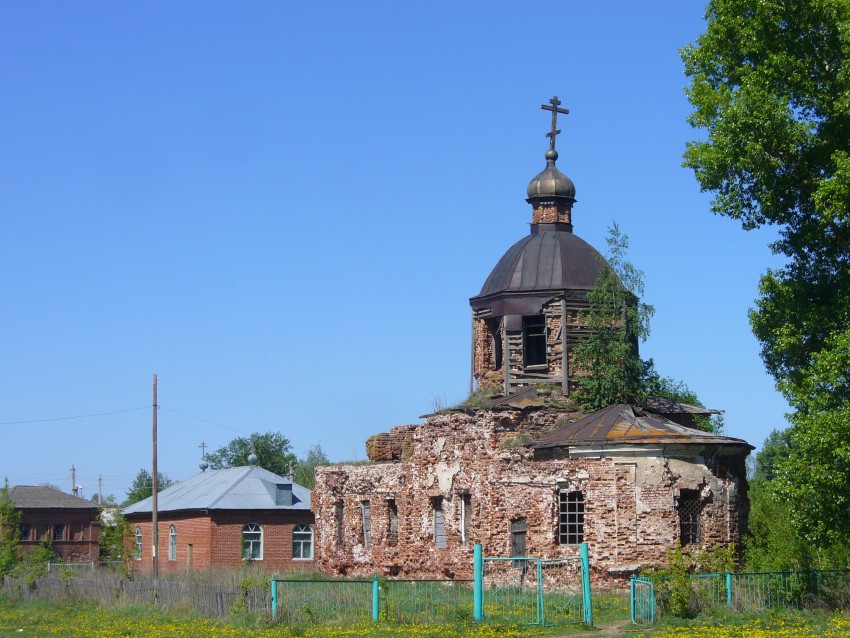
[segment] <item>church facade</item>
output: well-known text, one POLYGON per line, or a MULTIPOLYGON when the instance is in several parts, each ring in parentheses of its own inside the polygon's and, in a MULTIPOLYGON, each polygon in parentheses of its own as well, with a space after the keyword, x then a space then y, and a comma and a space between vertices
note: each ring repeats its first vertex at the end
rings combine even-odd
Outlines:
POLYGON ((531 232, 505 252, 471 303, 473 318, 473 372, 479 389, 490 389, 497 397, 429 415, 421 425, 396 427, 367 441, 368 465, 320 467, 313 496, 318 566, 327 573, 413 577, 471 577, 473 544, 482 543, 486 556, 530 556, 546 558, 577 556, 581 542, 588 544, 593 578, 599 583, 621 584, 634 572, 663 563, 670 547, 701 548, 737 543, 746 526, 747 498, 745 459, 752 447, 742 440, 694 430, 694 418, 714 411, 656 400, 643 405, 616 405, 586 416, 569 399, 579 373, 571 351, 587 331, 582 312, 588 308, 587 297, 606 265, 596 249, 573 233, 574 183, 556 168, 557 114, 567 112, 555 97, 544 108, 553 114, 545 169, 531 180, 526 193, 532 208, 531 232))

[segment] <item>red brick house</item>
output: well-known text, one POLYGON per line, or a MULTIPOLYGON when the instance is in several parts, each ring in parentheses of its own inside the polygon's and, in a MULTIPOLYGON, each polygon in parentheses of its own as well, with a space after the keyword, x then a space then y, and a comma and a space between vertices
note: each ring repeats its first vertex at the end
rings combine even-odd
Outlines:
MULTIPOLYGON (((218 470, 208 470, 159 492, 157 505, 159 542, 158 561, 160 571, 175 571, 226 566, 238 566, 249 561, 273 570, 312 569, 314 557, 313 524, 310 490, 257 466, 244 466, 218 470)), ((147 570, 152 567, 152 499, 148 498, 124 509, 131 536, 131 553, 140 569, 147 570)))
POLYGON ((42 541, 49 540, 52 544, 54 553, 65 561, 74 563, 91 562, 100 562, 99 542, 100 524, 98 506, 88 501, 50 487, 36 486, 12 486, 9 491, 9 495, 17 510, 21 512, 21 535, 20 546, 25 551, 33 551, 42 541))

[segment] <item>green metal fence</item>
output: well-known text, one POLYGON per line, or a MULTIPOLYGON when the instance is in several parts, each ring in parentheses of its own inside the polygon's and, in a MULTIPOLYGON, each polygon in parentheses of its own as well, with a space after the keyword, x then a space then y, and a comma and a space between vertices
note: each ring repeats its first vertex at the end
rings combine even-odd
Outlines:
POLYGON ((481 604, 476 606, 475 620, 483 619, 544 626, 585 623, 589 626, 593 625, 587 550, 587 546, 582 544, 578 558, 547 559, 523 557, 501 558, 482 558, 475 563, 476 585, 481 582, 481 604))
POLYGON ((289 624, 320 623, 324 624, 345 623, 365 620, 413 623, 450 622, 469 620, 544 625, 593 622, 588 565, 587 545, 580 546, 580 557, 563 559, 513 558, 483 558, 481 545, 474 545, 474 580, 393 580, 376 577, 368 580, 332 580, 272 579, 271 584, 271 606, 273 619, 289 624))
MULTIPOLYGON (((697 613, 712 608, 724 606, 735 611, 762 611, 770 609, 794 609, 824 606, 845 609, 850 608, 850 570, 814 570, 806 571, 729 573, 721 574, 701 574, 688 576, 688 603, 691 613, 697 613)), ((632 620, 637 624, 652 624, 656 618, 656 608, 662 612, 666 611, 675 587, 675 577, 652 578, 632 577, 632 620)))
POLYGON ((288 580, 276 579, 272 581, 272 614, 276 620, 290 624, 318 623, 325 624, 345 623, 366 620, 385 620, 399 623, 452 621, 472 618, 473 580, 390 580, 374 578, 369 580, 288 580))

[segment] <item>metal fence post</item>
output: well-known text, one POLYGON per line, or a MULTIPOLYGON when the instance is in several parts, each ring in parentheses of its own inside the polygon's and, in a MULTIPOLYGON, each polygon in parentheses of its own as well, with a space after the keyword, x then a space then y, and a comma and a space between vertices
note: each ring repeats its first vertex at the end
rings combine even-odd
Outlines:
POLYGON ((727 606, 731 609, 733 605, 732 582, 732 573, 726 573, 726 578, 727 600, 727 606))
POLYGON ((580 544, 580 552, 582 572, 582 596, 584 612, 584 621, 589 626, 593 626, 593 619, 591 589, 589 567, 589 556, 587 542, 580 544))
POLYGON ((631 620, 632 624, 636 624, 635 617, 635 592, 636 588, 635 579, 635 575, 632 575, 630 579, 630 608, 631 620))
POLYGON ((539 557, 537 560, 537 593, 538 623, 541 627, 545 626, 544 599, 543 593, 542 570, 542 561, 539 557))
POLYGON ((278 601, 278 591, 277 580, 272 579, 271 584, 271 609, 272 621, 276 620, 276 612, 278 601))
POLYGON ((474 563, 473 568, 474 576, 473 593, 474 621, 482 621, 484 617, 483 608, 483 549, 481 544, 476 543, 474 546, 474 563))
POLYGON ((372 618, 376 623, 379 619, 380 608, 379 601, 379 581, 377 576, 373 579, 372 594, 372 618))

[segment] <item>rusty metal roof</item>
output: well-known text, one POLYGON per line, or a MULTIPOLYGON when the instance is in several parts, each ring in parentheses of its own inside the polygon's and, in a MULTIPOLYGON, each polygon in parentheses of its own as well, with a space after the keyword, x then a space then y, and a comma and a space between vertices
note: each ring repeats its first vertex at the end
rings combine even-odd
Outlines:
MULTIPOLYGON (((504 254, 490 274, 478 295, 469 301, 475 309, 493 305, 492 301, 500 297, 545 292, 555 293, 567 290, 591 290, 602 273, 604 261, 601 255, 592 246, 576 235, 563 229, 566 224, 533 224, 530 234, 515 244, 504 254)), ((494 308, 496 316, 503 314, 494 308)))
POLYGON ((681 426, 659 415, 650 413, 632 405, 620 404, 605 408, 555 430, 546 435, 530 447, 537 448, 544 448, 578 446, 594 446, 636 444, 707 444, 744 446, 750 449, 755 449, 743 440, 710 433, 681 426))
POLYGON ((16 508, 25 509, 48 508, 98 509, 97 505, 89 501, 53 488, 44 486, 14 486, 9 489, 9 495, 16 508))

